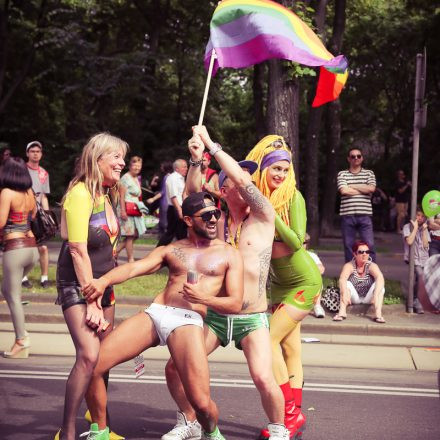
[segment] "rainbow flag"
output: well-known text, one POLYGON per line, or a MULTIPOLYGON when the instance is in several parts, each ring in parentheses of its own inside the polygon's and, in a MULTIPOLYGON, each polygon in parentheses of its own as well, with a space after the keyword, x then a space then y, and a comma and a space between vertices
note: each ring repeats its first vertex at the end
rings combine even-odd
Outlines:
POLYGON ((214 48, 217 57, 214 62, 213 71, 214 76, 219 67, 243 68, 274 58, 286 59, 308 66, 322 67, 318 89, 325 92, 324 96, 317 95, 315 99, 320 105, 331 100, 337 99, 347 78, 347 59, 342 55, 335 57, 327 50, 319 38, 297 15, 278 3, 268 0, 223 0, 215 10, 210 25, 210 39, 205 51, 205 67, 209 66, 211 55, 214 48), (325 76, 325 82, 322 73, 323 69, 329 75, 333 77, 333 86, 329 88, 329 76, 325 76))

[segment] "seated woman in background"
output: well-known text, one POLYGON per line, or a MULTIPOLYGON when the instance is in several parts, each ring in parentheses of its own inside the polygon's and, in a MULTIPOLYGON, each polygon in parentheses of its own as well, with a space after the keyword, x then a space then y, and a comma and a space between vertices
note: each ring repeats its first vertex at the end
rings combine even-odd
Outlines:
POLYGON ((374 321, 377 323, 385 323, 382 313, 383 300, 385 291, 383 275, 377 264, 371 261, 369 245, 362 241, 356 241, 352 246, 353 256, 352 261, 344 264, 339 279, 339 284, 341 300, 338 314, 334 316, 333 321, 342 321, 346 319, 346 310, 348 305, 353 304, 373 304, 375 309, 375 316, 374 321))

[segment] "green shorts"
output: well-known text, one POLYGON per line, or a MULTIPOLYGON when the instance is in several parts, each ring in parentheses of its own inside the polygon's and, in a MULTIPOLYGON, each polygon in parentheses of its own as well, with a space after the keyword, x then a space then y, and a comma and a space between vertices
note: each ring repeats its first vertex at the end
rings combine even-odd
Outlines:
POLYGON ((242 314, 235 314, 227 315, 219 314, 209 308, 204 321, 209 328, 218 338, 221 342, 221 346, 226 346, 233 340, 237 349, 242 349, 240 342, 242 339, 252 332, 261 328, 269 328, 268 319, 266 313, 242 314))

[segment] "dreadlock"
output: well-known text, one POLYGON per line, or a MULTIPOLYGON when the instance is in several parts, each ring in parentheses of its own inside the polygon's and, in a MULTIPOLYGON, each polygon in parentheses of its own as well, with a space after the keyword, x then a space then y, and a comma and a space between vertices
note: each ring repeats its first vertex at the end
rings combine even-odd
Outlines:
POLYGON ((262 172, 260 169, 262 161, 266 155, 276 150, 284 150, 290 153, 290 150, 281 136, 275 135, 269 135, 261 139, 248 154, 246 159, 254 161, 258 163, 258 168, 252 177, 256 185, 263 195, 269 199, 277 214, 279 214, 285 224, 290 225, 289 218, 289 214, 290 202, 296 191, 296 181, 292 162, 286 177, 286 178, 280 187, 271 192, 268 186, 267 179, 267 167, 262 172), (275 141, 282 141, 282 147, 278 148, 271 145, 275 141))

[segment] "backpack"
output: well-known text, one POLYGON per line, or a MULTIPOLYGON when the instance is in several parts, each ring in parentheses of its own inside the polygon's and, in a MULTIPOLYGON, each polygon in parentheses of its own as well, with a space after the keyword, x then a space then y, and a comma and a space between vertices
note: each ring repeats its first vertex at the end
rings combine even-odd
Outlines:
POLYGON ((59 226, 57 217, 53 211, 49 210, 48 211, 44 210, 40 203, 36 200, 37 213, 35 217, 31 223, 31 229, 35 237, 37 244, 40 244, 52 238, 57 234, 59 226))

